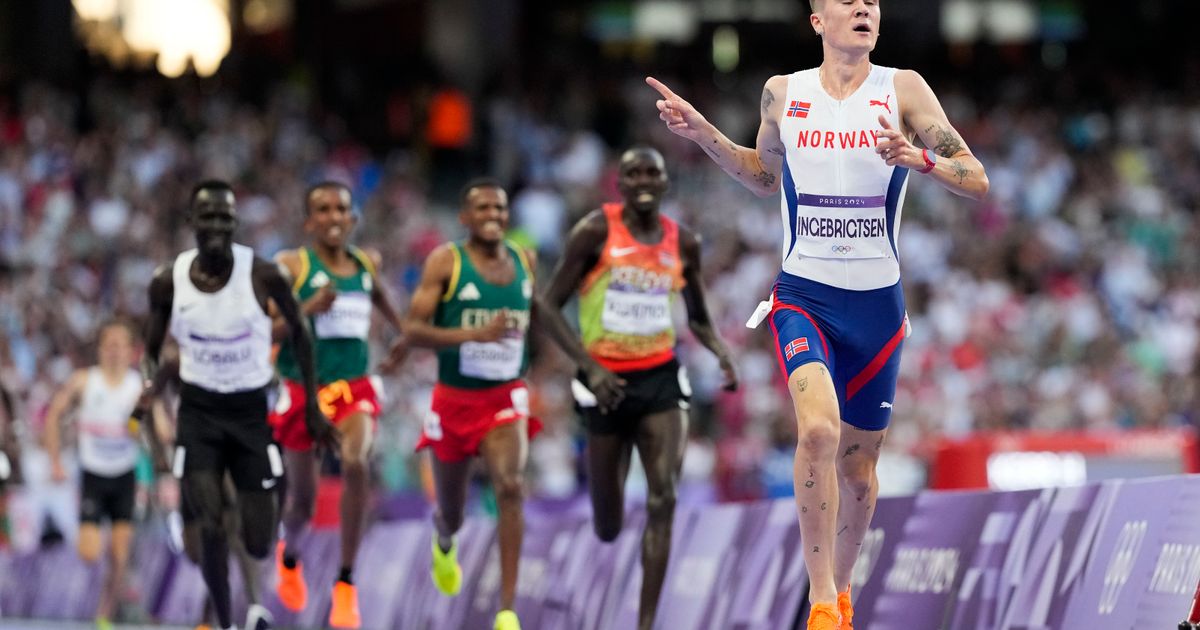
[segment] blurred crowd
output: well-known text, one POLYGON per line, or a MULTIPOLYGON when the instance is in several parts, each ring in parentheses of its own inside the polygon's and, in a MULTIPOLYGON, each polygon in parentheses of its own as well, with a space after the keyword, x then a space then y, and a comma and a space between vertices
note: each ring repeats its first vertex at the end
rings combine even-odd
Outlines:
MULTIPOLYGON (((101 77, 72 92, 33 82, 0 96, 0 379, 18 398, 19 427, 26 450, 36 452, 45 406, 73 369, 93 362, 96 325, 110 315, 143 316, 151 272, 190 244, 184 218, 188 190, 199 178, 226 178, 237 188, 241 240, 265 256, 302 242, 304 186, 325 178, 350 184, 360 216, 357 242, 381 249, 384 275, 404 306, 425 255, 440 242, 457 237, 455 188, 468 175, 491 174, 510 184, 513 237, 538 248, 546 278, 570 224, 604 201, 617 200, 615 158, 632 142, 650 143, 665 154, 673 186, 664 210, 702 234, 704 273, 714 320, 737 354, 742 386, 736 393, 719 392, 721 373, 712 357, 683 332, 679 352, 690 370, 694 396, 685 492, 723 500, 786 494, 791 486, 792 418, 769 331, 743 325, 777 274, 782 232, 777 198, 758 199, 727 177, 690 143, 666 133, 656 118, 652 92, 635 76, 602 84, 579 80, 549 98, 543 90, 502 90, 477 99, 444 85, 397 110, 412 111, 412 141, 381 152, 351 133, 351 125, 323 107, 302 82, 279 83, 256 103, 201 83, 101 77)), ((1200 255, 1200 109, 1145 89, 1125 95, 1118 106, 1061 105, 1012 89, 993 102, 932 82, 952 121, 988 169, 992 194, 980 204, 954 197, 918 175, 911 176, 899 244, 912 336, 907 340, 887 451, 898 456, 924 457, 933 437, 990 429, 1089 429, 1185 425, 1196 422, 1200 255)), ((538 343, 532 376, 536 411, 548 428, 531 448, 533 494, 560 498, 580 492, 580 430, 568 389, 573 366, 549 343, 538 343)), ((387 400, 378 447, 378 478, 388 491, 419 488, 419 467, 411 454, 435 374, 432 353, 415 352, 399 372, 385 379, 387 400)), ((701 82, 672 84, 732 138, 750 144, 757 128, 757 97, 765 74, 719 90, 701 82)))

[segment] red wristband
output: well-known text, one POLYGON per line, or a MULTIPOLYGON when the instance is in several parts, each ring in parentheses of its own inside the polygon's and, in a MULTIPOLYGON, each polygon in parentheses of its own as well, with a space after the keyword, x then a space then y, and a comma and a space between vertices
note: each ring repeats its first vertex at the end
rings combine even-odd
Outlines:
POLYGON ((923 174, 927 174, 935 168, 937 161, 937 155, 928 149, 924 149, 922 152, 922 156, 925 163, 925 167, 917 172, 923 174))

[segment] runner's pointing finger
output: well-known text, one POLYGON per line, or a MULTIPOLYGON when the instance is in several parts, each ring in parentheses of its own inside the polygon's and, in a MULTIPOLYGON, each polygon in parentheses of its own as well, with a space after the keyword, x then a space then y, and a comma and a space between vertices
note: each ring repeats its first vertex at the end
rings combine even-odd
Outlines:
POLYGON ((645 82, 661 94, 666 99, 672 99, 677 98, 677 95, 664 84, 652 77, 646 77, 645 82))

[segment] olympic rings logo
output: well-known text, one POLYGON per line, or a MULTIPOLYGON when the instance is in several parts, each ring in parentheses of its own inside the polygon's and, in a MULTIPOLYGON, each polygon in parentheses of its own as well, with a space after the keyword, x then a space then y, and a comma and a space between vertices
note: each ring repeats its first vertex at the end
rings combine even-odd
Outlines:
POLYGON ((834 253, 847 254, 853 251, 853 246, 847 245, 834 245, 830 248, 834 253))

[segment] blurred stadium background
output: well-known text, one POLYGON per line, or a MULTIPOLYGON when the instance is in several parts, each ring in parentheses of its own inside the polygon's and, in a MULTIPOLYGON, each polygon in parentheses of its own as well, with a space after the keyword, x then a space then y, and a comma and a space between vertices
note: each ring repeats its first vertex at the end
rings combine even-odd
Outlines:
MULTIPOLYGON (((643 75, 659 76, 741 143, 753 143, 760 86, 768 76, 818 64, 821 49, 808 24, 807 3, 794 0, 621 0, 569 3, 525 0, 41 0, 0 3, 0 380, 16 395, 27 482, 10 493, 7 535, 22 550, 72 531, 69 513, 72 489, 47 488, 39 448, 40 424, 49 399, 74 368, 93 363, 96 325, 111 314, 142 318, 151 271, 190 243, 182 223, 187 191, 201 177, 221 177, 235 183, 242 222, 238 237, 264 255, 301 243, 302 193, 307 183, 334 178, 351 184, 361 219, 356 241, 382 250, 387 278, 404 305, 425 254, 444 239, 457 238, 456 191, 470 175, 493 174, 510 186, 514 236, 537 247, 545 277, 571 223, 604 201, 616 199, 615 157, 632 143, 651 143, 666 155, 673 185, 666 211, 702 233, 712 312, 738 357, 743 388, 723 394, 716 362, 683 333, 680 352, 690 370, 695 394, 681 503, 737 501, 790 495, 793 421, 768 334, 742 325, 775 276, 779 254, 778 199, 755 199, 714 167, 700 150, 662 129, 643 75)), ((910 186, 899 245, 913 335, 908 341, 881 477, 885 494, 909 494, 926 487, 1022 488, 1200 470, 1193 431, 1200 419, 1200 219, 1200 40, 1193 32, 1200 4, 1178 0, 1102 3, 1079 0, 893 0, 885 3, 876 63, 918 69, 934 88, 953 122, 988 169, 993 192, 980 204, 955 197, 919 178, 910 186)), ((411 453, 435 375, 433 355, 416 351, 400 373, 385 380, 388 399, 376 459, 380 518, 421 514, 421 467, 411 453)), ((540 342, 532 375, 536 411, 548 428, 532 447, 530 487, 534 497, 564 501, 581 496, 581 430, 570 403, 570 363, 550 344, 540 342)))

